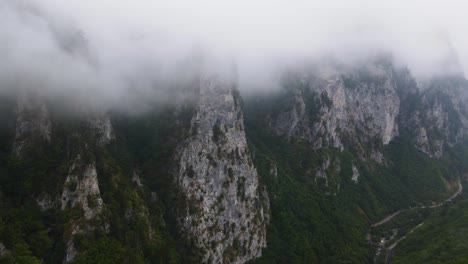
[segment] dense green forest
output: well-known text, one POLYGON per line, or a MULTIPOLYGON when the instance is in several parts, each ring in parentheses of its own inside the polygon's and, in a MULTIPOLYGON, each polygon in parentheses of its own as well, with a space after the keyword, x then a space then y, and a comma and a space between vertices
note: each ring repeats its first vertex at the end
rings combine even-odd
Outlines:
POLYGON ((179 237, 175 229, 175 215, 176 193, 173 181, 168 172, 173 152, 186 120, 191 117, 190 110, 162 109, 136 119, 119 115, 114 121, 116 140, 105 147, 98 146, 89 134, 83 121, 78 119, 72 120, 54 117, 55 127, 50 144, 43 144, 39 142, 21 158, 16 157, 11 151, 14 129, 11 111, 3 111, 0 133, 0 240, 9 251, 0 259, 0 263, 62 263, 64 258, 65 245, 72 222, 80 219, 82 213, 74 210, 61 210, 59 206, 42 212, 34 199, 46 192, 52 196, 60 195, 73 155, 68 154, 69 151, 78 153, 88 159, 95 161, 98 174, 99 186, 102 198, 106 206, 103 216, 109 224, 109 228, 101 227, 99 222, 91 223, 97 227, 90 232, 76 237, 75 242, 77 248, 84 253, 77 257, 72 263, 172 263, 189 262, 189 256, 195 256, 179 237), (135 168, 141 176, 144 186, 139 186, 131 181, 135 168), (74 135, 70 141, 69 135, 74 135), (182 121, 176 123, 174 119, 182 121))
POLYGON ((466 195, 464 200, 460 201, 440 209, 432 216, 423 222, 425 223, 415 232, 409 235, 403 240, 398 245, 394 250, 392 263, 399 264, 409 263, 420 264, 439 264, 443 263, 450 264, 457 264, 468 263, 468 202, 466 195))

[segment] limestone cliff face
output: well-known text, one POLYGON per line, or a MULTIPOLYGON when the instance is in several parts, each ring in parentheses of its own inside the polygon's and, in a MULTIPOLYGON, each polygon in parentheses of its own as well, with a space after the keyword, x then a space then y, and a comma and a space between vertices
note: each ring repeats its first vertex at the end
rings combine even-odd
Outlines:
POLYGON ((452 146, 465 139, 468 134, 468 110, 466 106, 468 99, 467 89, 468 83, 460 79, 447 77, 447 78, 432 80, 428 87, 415 95, 419 99, 418 103, 402 122, 407 127, 414 133, 417 148, 431 156, 439 158, 443 155, 445 146, 452 146))
POLYGON ((285 87, 291 90, 290 110, 280 113, 274 123, 274 131, 280 135, 285 135, 289 138, 298 138, 308 140, 316 149, 329 146, 342 150, 346 143, 363 144, 386 145, 398 134, 398 126, 397 117, 399 113, 400 103, 392 69, 386 65, 372 64, 361 68, 340 70, 326 67, 313 72, 306 72, 293 75, 288 77, 285 82, 285 87))
POLYGON ((72 261, 77 256, 78 252, 74 244, 74 236, 78 234, 82 234, 93 230, 97 228, 101 228, 101 224, 105 222, 101 215, 104 207, 103 200, 101 199, 96 169, 94 162, 88 163, 82 160, 81 156, 79 154, 71 165, 66 179, 61 197, 61 210, 77 210, 82 211, 82 215, 76 219, 71 219, 71 233, 66 245, 67 245, 64 263, 72 261), (93 224, 90 224, 89 220, 94 220, 93 224))
POLYGON ((52 127, 49 111, 44 99, 40 95, 36 95, 25 93, 23 93, 17 97, 16 116, 16 128, 13 148, 13 152, 18 156, 23 155, 25 149, 31 146, 34 142, 38 140, 50 142, 52 127))
POLYGON ((398 133, 398 127, 396 122, 396 118, 398 114, 400 101, 397 95, 392 70, 383 66, 375 65, 371 65, 357 71, 353 71, 340 76, 334 76, 326 77, 324 86, 318 87, 327 97, 331 102, 320 109, 321 115, 318 124, 315 125, 315 130, 320 134, 324 134, 328 135, 329 141, 333 141, 335 146, 344 147, 339 132, 341 130, 353 140, 361 142, 368 142, 372 139, 376 139, 384 145, 388 144, 398 133))
MULTIPOLYGON (((65 178, 62 192, 58 194, 44 193, 35 198, 40 209, 45 211, 54 208, 59 208, 63 210, 74 211, 74 218, 70 220, 70 228, 64 238, 66 242, 66 254, 64 262, 68 262, 74 259, 78 253, 74 243, 74 237, 78 234, 85 234, 90 231, 98 229, 107 229, 106 220, 103 216, 104 205, 100 193, 95 162, 91 156, 84 158, 83 154, 93 150, 94 146, 100 147, 108 143, 115 137, 110 119, 105 113, 90 112, 74 121, 85 123, 79 130, 67 131, 68 142, 75 142, 67 145, 69 158, 69 162, 65 156, 63 161, 70 164, 65 178)), ((49 108, 45 100, 39 94, 25 93, 18 96, 16 110, 16 127, 13 148, 14 154, 22 158, 27 149, 36 147, 38 143, 43 142, 53 145, 54 141, 52 130, 53 121, 49 112, 49 108)))
POLYGON ((69 172, 66 179, 61 197, 61 209, 64 210, 68 208, 73 208, 77 206, 83 210, 85 219, 91 219, 96 217, 103 209, 103 202, 100 196, 99 184, 98 183, 96 168, 94 163, 88 164, 83 161, 79 154, 70 167, 69 172))
MULTIPOLYGON (((96 169, 96 162, 93 158, 87 157, 86 159, 82 158, 82 154, 78 153, 70 165, 63 188, 60 200, 61 210, 77 210, 80 212, 75 219, 72 219, 70 224, 71 228, 69 235, 65 237, 66 243, 66 250, 64 262, 67 263, 73 260, 79 253, 75 246, 74 240, 76 235, 81 234, 85 234, 97 229, 108 230, 108 222, 103 213, 105 206, 100 193, 97 170, 96 169)), ((89 147, 93 145, 100 147, 110 142, 114 137, 113 128, 110 119, 107 115, 100 113, 94 113, 86 117, 87 128, 81 133, 88 134, 93 136, 90 142, 84 141, 84 145, 78 146, 79 152, 87 152, 89 147)))
POLYGON ((306 140, 316 148, 331 147, 341 150, 350 145, 357 149, 362 160, 374 160, 380 163, 385 162, 381 151, 382 147, 390 143, 392 139, 399 135, 399 126, 413 136, 417 148, 433 157, 441 158, 445 146, 452 146, 468 136, 468 123, 467 94, 468 82, 460 76, 437 77, 424 84, 418 84, 407 69, 396 70, 389 62, 385 63, 371 63, 355 68, 342 68, 326 65, 313 70, 301 70, 288 74, 284 83, 286 91, 286 107, 273 119, 272 126, 274 132, 291 140, 306 140))
POLYGON ((274 130, 276 134, 285 136, 289 139, 295 138, 296 139, 302 139, 308 141, 313 141, 312 132, 310 128, 310 120, 308 119, 306 105, 304 99, 303 90, 299 89, 291 89, 288 100, 288 106, 291 110, 280 113, 275 122, 274 126, 274 130))
POLYGON ((107 114, 99 113, 93 113, 95 114, 91 114, 88 118, 88 123, 90 128, 93 132, 96 138, 96 142, 100 145, 104 145, 112 141, 115 137, 113 127, 110 118, 107 114))
MULTIPOLYGON (((178 185, 186 197, 185 209, 179 219, 182 229, 200 250, 204 263, 242 263, 260 256, 262 248, 266 246, 266 231, 265 222, 267 205, 262 204, 268 200, 260 198, 261 194, 257 172, 255 168, 247 145, 240 102, 233 85, 211 76, 201 78, 199 82, 199 100, 196 112, 191 121, 191 136, 180 146, 177 159, 179 166, 176 177, 178 185)), ((266 192, 262 192, 262 196, 266 196, 266 192)))

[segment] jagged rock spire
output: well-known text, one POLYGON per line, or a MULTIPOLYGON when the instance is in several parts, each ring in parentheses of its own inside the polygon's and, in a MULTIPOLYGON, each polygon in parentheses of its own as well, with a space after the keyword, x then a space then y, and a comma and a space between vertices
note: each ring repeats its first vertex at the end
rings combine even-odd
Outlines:
POLYGON ((262 248, 266 246, 266 216, 265 207, 260 199, 260 190, 257 172, 252 160, 248 147, 244 130, 243 117, 240 101, 232 81, 226 81, 218 76, 205 76, 200 77, 198 81, 200 96, 196 111, 191 122, 191 135, 184 143, 180 145, 177 158, 179 166, 176 177, 178 185, 187 198, 179 220, 182 229, 202 253, 202 262, 207 263, 242 263, 261 256, 262 248))

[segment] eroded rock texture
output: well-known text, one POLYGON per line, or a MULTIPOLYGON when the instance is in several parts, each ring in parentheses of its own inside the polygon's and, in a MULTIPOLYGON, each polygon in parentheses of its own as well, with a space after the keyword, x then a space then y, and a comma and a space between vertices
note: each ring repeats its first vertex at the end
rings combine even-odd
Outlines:
POLYGON ((310 142, 317 149, 328 146, 343 150, 345 142, 359 144, 387 145, 398 133, 397 117, 399 113, 400 100, 398 96, 392 69, 385 64, 374 64, 356 69, 347 69, 340 71, 333 68, 324 67, 312 72, 296 73, 288 75, 283 83, 290 94, 290 110, 280 113, 274 123, 274 131, 279 135, 285 135, 290 138, 303 139, 310 142))
MULTIPOLYGON (((180 217, 180 224, 183 230, 201 251, 203 262, 208 263, 242 263, 261 256, 262 248, 266 246, 265 211, 267 199, 261 199, 258 177, 246 141, 240 99, 232 83, 225 82, 216 77, 200 77, 199 84, 200 95, 196 112, 191 121, 191 136, 181 145, 178 156, 179 168, 177 174, 177 182, 186 199, 184 211, 180 217)), ((266 193, 262 192, 264 198, 266 193)))
POLYGON ((416 147, 430 156, 438 158, 442 157, 445 146, 453 146, 465 139, 468 134, 468 109, 465 107, 468 100, 467 88, 468 90, 468 83, 464 80, 454 77, 447 77, 431 80, 425 88, 417 91, 410 96, 414 97, 411 109, 402 118, 402 125, 410 130, 415 138, 415 143, 416 147))

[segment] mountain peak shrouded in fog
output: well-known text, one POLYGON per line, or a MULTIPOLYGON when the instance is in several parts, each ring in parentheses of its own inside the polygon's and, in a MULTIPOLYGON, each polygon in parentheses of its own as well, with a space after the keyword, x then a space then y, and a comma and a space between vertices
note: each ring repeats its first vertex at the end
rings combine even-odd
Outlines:
POLYGON ((468 246, 466 233, 468 210, 467 196, 463 192, 468 169, 468 40, 467 5, 463 1, 292 0, 0 0, 0 263, 215 263, 219 264, 268 263, 468 263, 468 246))
POLYGON ((0 91, 10 93, 18 89, 40 89, 54 96, 70 96, 75 99, 100 104, 106 107, 126 107, 168 100, 173 97, 168 91, 175 87, 174 80, 192 70, 185 63, 201 54, 211 58, 207 64, 211 71, 225 71, 232 63, 236 65, 241 90, 263 89, 268 91, 278 85, 278 74, 287 68, 310 62, 317 63, 325 57, 332 57, 341 64, 354 64, 382 53, 391 53, 396 64, 409 68, 417 78, 426 79, 434 75, 463 74, 468 64, 468 49, 467 25, 463 19, 464 2, 456 1, 441 2, 435 1, 371 1, 365 0, 320 2, 316 1, 220 1, 206 0, 194 2, 182 1, 104 0, 100 1, 16 0, 8 0, 0 2, 0 57, 1 80, 0 91))

